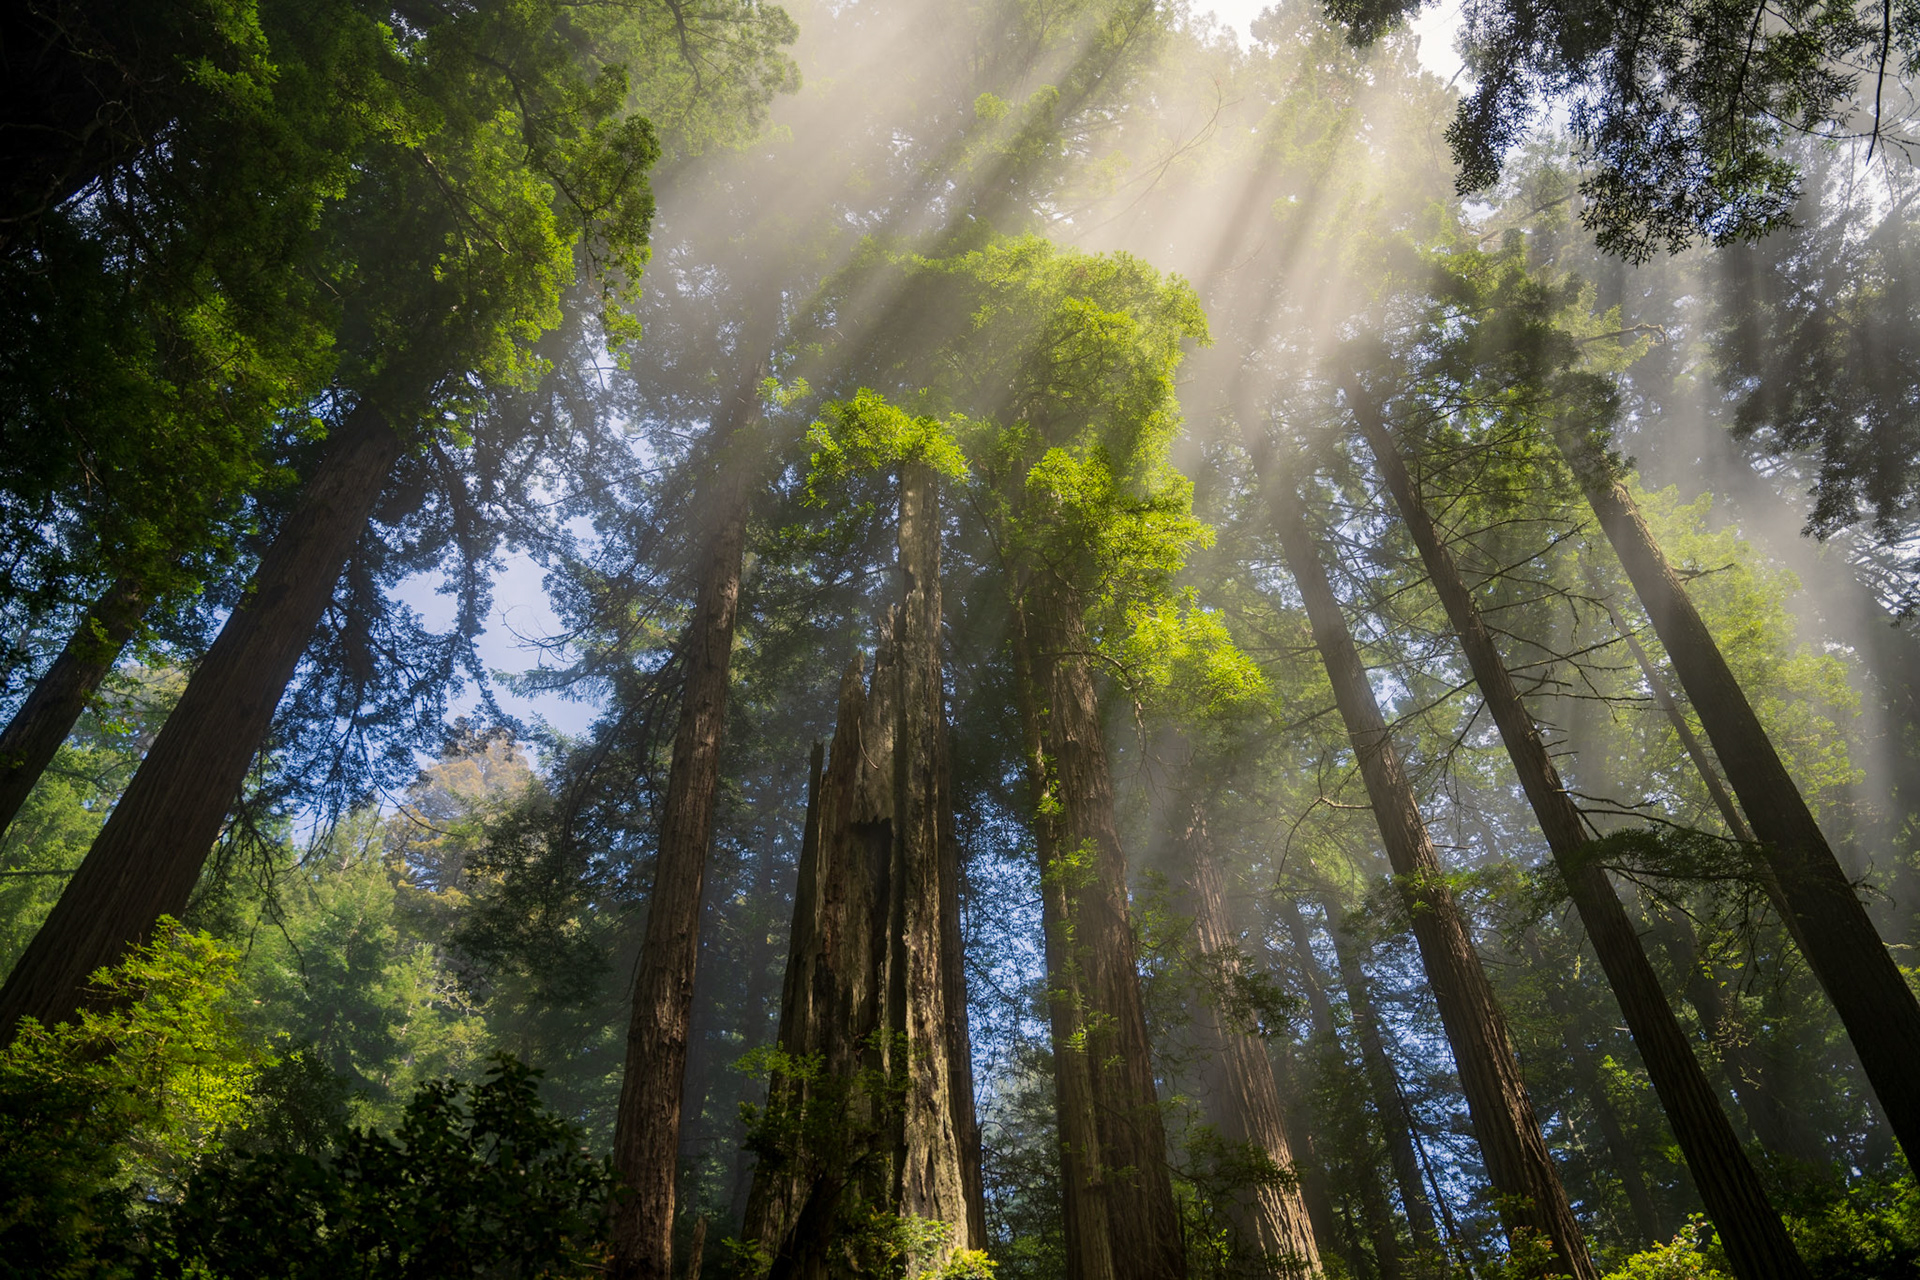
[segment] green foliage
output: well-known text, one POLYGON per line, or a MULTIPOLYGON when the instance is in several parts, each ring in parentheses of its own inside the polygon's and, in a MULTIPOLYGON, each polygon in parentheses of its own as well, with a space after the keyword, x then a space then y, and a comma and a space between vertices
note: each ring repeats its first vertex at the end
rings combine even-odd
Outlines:
POLYGON ((273 1060, 245 1036, 231 997, 239 957, 213 939, 163 919, 152 943, 135 951, 121 966, 94 975, 95 1003, 74 1022, 47 1029, 28 1019, 0 1058, 0 1263, 9 1275, 85 1274, 124 1255, 135 1228, 134 1207, 144 1198, 176 1188, 195 1162, 225 1131, 246 1122, 255 1083, 273 1060))
POLYGON ((1713 1230, 1697 1214, 1686 1229, 1669 1241, 1628 1257, 1621 1266, 1607 1274, 1606 1280, 1726 1280, 1726 1274, 1712 1264, 1701 1242, 1712 1240, 1713 1230))
POLYGON ((597 1274, 603 1261, 601 1238, 614 1181, 609 1164, 584 1154, 578 1129, 540 1106, 534 1070, 503 1054, 478 1085, 431 1081, 417 1090, 393 1136, 353 1129, 323 1158, 282 1150, 228 1152, 209 1159, 196 1171, 179 1203, 169 1208, 148 1270, 159 1277, 369 1277, 568 1276, 597 1274))
POLYGON ((954 439, 965 426, 907 413, 870 389, 861 388, 850 400, 829 402, 807 432, 807 442, 812 448, 805 485, 806 501, 818 507, 829 503, 828 487, 855 473, 889 469, 915 462, 948 480, 963 480, 967 474, 966 462, 954 439))

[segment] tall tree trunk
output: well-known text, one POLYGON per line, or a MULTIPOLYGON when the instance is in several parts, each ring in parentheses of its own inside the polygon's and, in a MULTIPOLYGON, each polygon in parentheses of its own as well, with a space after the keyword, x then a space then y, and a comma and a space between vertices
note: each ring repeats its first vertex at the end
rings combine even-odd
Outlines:
POLYGON ((1757 1139, 1769 1152, 1811 1165, 1824 1165, 1831 1159, 1824 1140, 1804 1116, 1782 1103, 1771 1082, 1773 1074, 1736 1009, 1732 1009, 1688 918, 1679 911, 1661 913, 1662 924, 1656 935, 1662 938, 1676 967, 1684 977, 1683 992, 1695 1011, 1707 1040, 1716 1050, 1728 1082, 1757 1139))
POLYGON ((1348 994, 1354 1030, 1388 1150, 1389 1160, 1417 1251, 1437 1258, 1442 1253, 1431 1202, 1426 1194, 1411 1131, 1412 1117, 1405 1105, 1396 1074, 1388 1056, 1357 940, 1349 931, 1344 911, 1333 894, 1323 898, 1343 982, 1348 994))
MULTIPOLYGON (((1287 1130, 1297 1141, 1296 1162, 1301 1174, 1301 1195, 1313 1229, 1319 1255, 1343 1257, 1358 1275, 1358 1259, 1339 1229, 1327 1183, 1326 1163, 1319 1154, 1299 1066, 1290 1043, 1280 1046, 1273 1059, 1276 1082, 1286 1108, 1287 1130)), ((1310 1036, 1329 1040, 1334 1034, 1331 1010, 1321 983, 1306 924, 1292 898, 1284 895, 1277 898, 1278 915, 1287 929, 1294 958, 1294 972, 1308 1003, 1310 1036)))
MULTIPOLYGON (((1288 1177, 1284 1181, 1261 1183, 1239 1191, 1230 1210, 1242 1246, 1253 1251, 1259 1261, 1247 1274, 1265 1276, 1309 1276, 1320 1271, 1318 1252, 1301 1191, 1273 1070, 1263 1042, 1231 1021, 1211 999, 1199 1011, 1202 1033, 1219 1077, 1205 1099, 1209 1121, 1225 1141, 1255 1149, 1288 1177)), ((1204 819, 1197 809, 1181 836, 1189 867, 1187 899, 1193 914, 1194 938, 1204 963, 1226 976, 1238 975, 1243 960, 1234 939, 1227 902, 1204 819)))
POLYGON ((136 630, 148 603, 140 583, 127 577, 114 583, 90 608, 63 649, 0 734, 0 833, 10 824, 136 630))
POLYGON ((904 1038, 902 1130, 897 1164, 899 1212, 948 1224, 952 1232, 949 1249, 937 1257, 915 1260, 915 1266, 942 1265, 952 1249, 984 1249, 986 1240, 972 1229, 985 1210, 973 1211, 969 1188, 967 1146, 978 1139, 972 1128, 971 1082, 958 1077, 971 1066, 964 1045, 964 981, 955 979, 963 958, 951 943, 958 933, 956 872, 946 864, 957 848, 948 841, 950 797, 944 746, 945 703, 942 673, 939 485, 935 473, 922 462, 907 462, 901 467, 898 547, 904 597, 898 614, 899 694, 893 759, 895 859, 891 894, 900 924, 892 939, 893 1030, 904 1038), (947 1006, 957 991, 963 1005, 951 1014, 947 1006))
MULTIPOLYGON (((1572 1068, 1576 1087, 1590 1103, 1601 1129, 1610 1168, 1619 1179, 1632 1216, 1638 1245, 1663 1239, 1659 1216, 1635 1144, 1630 1140, 1608 1093, 1593 1051, 1587 1041, 1586 1031, 1559 983, 1549 978, 1541 983, 1546 1005, 1564 1034, 1563 1045, 1572 1068)), ((1550 963, 1531 930, 1523 943, 1530 961, 1541 974, 1551 973, 1550 963)))
POLYGON ((1844 1024, 1891 1127, 1911 1162, 1920 1162, 1920 1003, 1887 951, 1813 815, 1682 584, 1651 535, 1622 479, 1577 423, 1565 419, 1555 428, 1557 441, 1644 606, 1780 884, 1796 939, 1844 1024))
POLYGON ((1076 604, 1039 586, 1014 605, 1015 659, 1028 780, 1035 802, 1061 1150, 1069 1280, 1173 1280, 1186 1274, 1180 1227, 1167 1164, 1163 1121, 1157 1103, 1129 914, 1126 865, 1115 822, 1113 794, 1100 714, 1076 604))
POLYGON ((1376 405, 1351 383, 1346 387, 1349 403, 1466 654, 1469 665, 1605 972, 1735 1271, 1744 1280, 1805 1280, 1806 1272, 1671 1009, 1634 928, 1602 868, 1581 856, 1589 840, 1584 821, 1559 777, 1448 548, 1443 545, 1376 405))
POLYGON ((250 593, 229 617, 65 891, 0 991, 0 1042, 10 1038, 20 1018, 30 1016, 47 1026, 71 1017, 83 999, 85 979, 96 969, 118 963, 128 947, 145 941, 159 916, 182 913, 289 682, 401 450, 401 441, 383 413, 364 400, 342 424, 254 575, 250 593))
POLYGON ((1598 1275, 1545 1144, 1498 1004, 1446 879, 1302 510, 1301 500, 1291 481, 1262 475, 1284 555, 1302 593, 1312 630, 1355 752, 1398 889, 1403 896, 1456 1065, 1490 1181, 1505 1205, 1503 1224, 1509 1232, 1525 1227, 1550 1239, 1563 1266, 1578 1280, 1594 1280, 1598 1275))
POLYGON ((857 654, 842 677, 836 733, 824 773, 816 770, 797 886, 780 1026, 780 1047, 793 1058, 816 1060, 820 1075, 811 1081, 776 1077, 769 1086, 768 1112, 786 1134, 799 1133, 819 1148, 762 1153, 749 1198, 744 1234, 768 1250, 774 1278, 825 1276, 842 1195, 855 1183, 873 1205, 886 1205, 893 1191, 894 1126, 855 1082, 881 1065, 874 1036, 885 1028, 888 943, 886 932, 893 847, 892 818, 895 665, 884 640, 868 688, 863 678, 863 659, 857 654))
POLYGON ((743 564, 747 510, 746 469, 726 446, 746 431, 757 413, 757 383, 764 361, 756 361, 725 406, 719 426, 711 509, 716 512, 685 644, 686 679, 663 802, 647 925, 634 977, 625 1067, 615 1129, 614 1164, 630 1193, 617 1201, 611 1223, 612 1273, 616 1280, 670 1280, 678 1143, 706 861, 712 838, 730 681, 730 667, 743 564))

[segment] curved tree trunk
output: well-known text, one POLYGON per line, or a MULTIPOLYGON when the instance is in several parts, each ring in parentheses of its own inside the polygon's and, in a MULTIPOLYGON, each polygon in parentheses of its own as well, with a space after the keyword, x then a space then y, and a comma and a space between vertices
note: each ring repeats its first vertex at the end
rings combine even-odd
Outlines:
POLYGON ((1560 779, 1449 550, 1443 545, 1376 404, 1350 383, 1346 388, 1349 403, 1464 650, 1472 672, 1608 979, 1735 1271, 1744 1280, 1804 1280, 1808 1275, 1668 1003, 1635 929, 1602 869, 1580 855, 1589 841, 1584 821, 1560 779))
POLYGON ((1626 487, 1597 447, 1571 422, 1561 422, 1554 436, 1645 608, 1779 882, 1787 916, 1804 955, 1843 1022, 1892 1129, 1910 1161, 1920 1161, 1920 1005, 1886 949, 1809 808, 1678 577, 1653 538, 1626 487))
POLYGON ((128 947, 145 941, 158 917, 182 912, 272 720, 274 713, 401 450, 401 440, 380 411, 364 401, 342 424, 254 575, 249 594, 230 615, 61 898, 0 991, 0 1039, 10 1038, 19 1019, 30 1015, 46 1026, 71 1017, 80 1004, 88 974, 119 961, 128 947))
POLYGON ((58 657, 36 685, 0 735, 0 833, 10 824, 138 627, 148 603, 140 582, 121 578, 91 606, 58 657))
POLYGON ((1564 1268, 1579 1280, 1595 1280, 1598 1275, 1549 1154, 1520 1071, 1502 1013, 1451 892, 1349 630, 1290 481, 1263 475, 1276 531, 1291 572, 1302 593, 1314 636, 1348 732, 1399 891, 1404 896, 1491 1182, 1508 1207, 1502 1218, 1507 1231, 1530 1228, 1551 1240, 1564 1268))
POLYGON ((1069 1280, 1176 1280, 1186 1274, 1180 1227, 1167 1164, 1164 1127, 1156 1096, 1128 906, 1127 869, 1115 822, 1113 793, 1098 703, 1074 604, 1037 590, 1014 610, 1015 660, 1029 785, 1035 798, 1061 1150, 1069 1280))

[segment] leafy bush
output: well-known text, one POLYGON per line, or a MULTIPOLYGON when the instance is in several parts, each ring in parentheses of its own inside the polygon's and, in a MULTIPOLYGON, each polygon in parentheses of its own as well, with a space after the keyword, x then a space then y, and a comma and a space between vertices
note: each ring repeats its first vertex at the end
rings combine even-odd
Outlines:
POLYGON ((602 1265, 604 1226, 614 1182, 609 1163, 585 1155, 580 1130, 541 1106, 534 1070, 507 1055, 499 1055, 482 1084, 431 1081, 416 1092, 392 1138, 369 1130, 347 1130, 332 1153, 319 1157, 291 1150, 229 1151, 204 1162, 158 1236, 148 1268, 159 1277, 279 1277, 288 1280, 377 1276, 385 1280, 435 1280, 440 1277, 555 1277, 592 1274, 602 1265))

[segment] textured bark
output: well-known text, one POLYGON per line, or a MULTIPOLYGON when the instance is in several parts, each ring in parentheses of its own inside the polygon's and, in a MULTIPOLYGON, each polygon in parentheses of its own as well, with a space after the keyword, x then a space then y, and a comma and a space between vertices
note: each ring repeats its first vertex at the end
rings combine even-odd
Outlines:
MULTIPOLYGON (((1301 1191, 1274 1073, 1263 1042, 1225 1017, 1214 1001, 1206 1001, 1198 1012, 1198 1020, 1216 1077, 1205 1098, 1208 1119, 1226 1142, 1253 1146, 1289 1176, 1289 1180, 1241 1189, 1229 1211, 1242 1247, 1256 1258, 1244 1274, 1251 1276, 1307 1276, 1321 1269, 1312 1228, 1301 1191)), ((1228 906, 1204 820, 1196 812, 1182 837, 1188 869, 1187 897, 1194 924, 1194 940, 1206 962, 1236 974, 1242 959, 1233 937, 1228 906)))
POLYGON ((1113 793, 1098 704, 1076 606, 1038 587, 1016 606, 1014 625, 1016 673, 1029 785, 1035 797, 1060 1140, 1069 1280, 1173 1280, 1186 1274, 1180 1229, 1167 1163, 1164 1128, 1156 1097, 1128 907, 1126 863, 1115 826, 1113 793))
POLYGON ((1352 1014, 1354 1031, 1362 1051, 1362 1061, 1388 1148, 1389 1162, 1399 1191, 1416 1249, 1431 1256, 1440 1256, 1440 1243, 1431 1203, 1427 1196, 1411 1133, 1412 1122, 1385 1044, 1357 940, 1352 937, 1339 902, 1330 895, 1323 900, 1352 1014))
POLYGON ((1494 1192, 1505 1199, 1505 1229, 1530 1228, 1551 1239, 1563 1266, 1578 1280, 1595 1280, 1596 1271, 1544 1141, 1498 1003, 1452 894, 1349 630, 1290 482, 1270 477, 1266 483, 1283 554, 1302 593, 1314 635, 1351 740, 1397 886, 1405 901, 1494 1192))
POLYGON ((1633 926, 1601 867, 1581 857, 1589 836, 1577 806, 1561 782, 1534 723, 1448 549, 1443 545, 1375 403, 1349 384, 1348 400, 1468 659, 1468 663, 1608 979, 1736 1274, 1746 1280, 1802 1280, 1807 1274, 1666 999, 1633 926))
POLYGON ((617 1201, 612 1223, 613 1273, 617 1280, 670 1280, 678 1143, 705 868, 712 835, 745 536, 745 496, 739 475, 723 473, 719 480, 718 521, 703 567, 685 653, 686 682, 664 796, 646 932, 634 978, 625 1067, 616 1123, 613 1161, 630 1194, 617 1201))
POLYGON ((93 604, 58 657, 36 684, 0 736, 0 832, 6 830, 137 628, 147 604, 141 585, 130 578, 117 582, 93 604))
POLYGON ((1920 1004, 1887 951, 1813 815, 1677 575, 1654 540, 1628 490, 1600 451, 1569 421, 1556 432, 1557 440, 1639 597, 1778 880, 1788 920, 1805 957, 1843 1022, 1891 1127, 1911 1162, 1920 1159, 1920 1004))
POLYGON ((893 758, 895 806, 893 900, 898 929, 892 935, 890 1028, 901 1036, 906 1058, 898 1067, 905 1084, 897 1167, 899 1212, 945 1223, 952 1229, 950 1247, 936 1258, 915 1259, 915 1266, 942 1265, 952 1249, 984 1249, 987 1240, 972 1231, 985 1212, 972 1209, 967 1165, 978 1166, 977 1135, 973 1129, 970 1060, 964 1049, 964 981, 955 978, 963 956, 951 942, 958 934, 956 869, 948 864, 956 848, 949 840, 949 783, 946 775, 944 683, 942 679, 939 488, 937 476, 924 463, 908 462, 901 467, 898 551, 904 587, 897 628, 899 697, 893 758), (950 1012, 949 1002, 957 992, 961 1008, 950 1012))
POLYGON ((886 1011, 888 883, 893 857, 892 816, 893 663, 884 644, 868 689, 858 654, 843 674, 835 736, 824 772, 816 772, 798 880, 781 1019, 780 1046, 790 1056, 818 1060, 818 1084, 777 1077, 770 1086, 769 1109, 795 1114, 809 1104, 846 1107, 846 1114, 829 1117, 827 1149, 785 1153, 757 1165, 744 1226, 746 1238, 758 1241, 771 1257, 773 1277, 825 1277, 841 1195, 856 1178, 872 1202, 885 1203, 893 1189, 894 1130, 853 1082, 886 1066, 875 1034, 883 1030, 886 1011))
POLYGON ((364 402, 342 424, 254 575, 249 595, 230 615, 67 888, 0 991, 0 1042, 10 1038, 19 1019, 31 1015, 47 1025, 72 1017, 83 997, 85 980, 95 969, 119 962, 128 947, 145 941, 158 917, 182 912, 273 718, 273 714, 402 448, 400 439, 381 412, 364 402))

